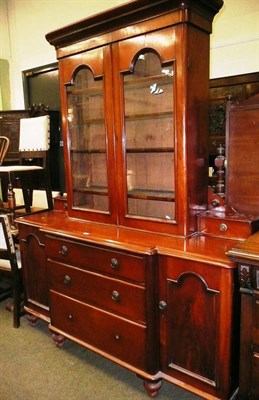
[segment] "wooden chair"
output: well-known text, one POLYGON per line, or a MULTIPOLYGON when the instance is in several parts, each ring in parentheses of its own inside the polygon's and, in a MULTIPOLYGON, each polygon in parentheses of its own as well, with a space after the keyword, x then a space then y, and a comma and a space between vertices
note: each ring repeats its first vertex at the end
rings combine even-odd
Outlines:
MULTIPOLYGON (((9 138, 8 138, 4 136, 0 136, 0 166, 2 165, 9 148, 10 142, 9 138)), ((0 181, 0 202, 2 205, 2 189, 1 178, 0 181)))
POLYGON ((2 165, 9 148, 10 143, 9 138, 8 138, 4 136, 0 136, 0 165, 2 165))
POLYGON ((0 214, 0 283, 5 286, 5 290, 3 289, 0 294, 0 301, 1 301, 11 296, 13 297, 13 327, 17 329, 20 325, 20 319, 21 315, 23 286, 22 281, 22 274, 20 258, 20 254, 19 250, 15 247, 8 217, 6 214, 0 214))
POLYGON ((32 198, 33 194, 33 189, 38 189, 42 186, 46 194, 48 209, 53 209, 53 204, 48 164, 49 142, 49 116, 48 115, 32 118, 25 118, 20 120, 20 134, 19 141, 20 165, 0 166, 0 179, 5 179, 8 183, 8 192, 6 197, 8 201, 8 208, 12 216, 18 208, 25 208, 26 213, 31 213, 32 198), (14 189, 13 188, 17 186, 17 182, 20 186, 23 194, 24 204, 16 207, 14 189))

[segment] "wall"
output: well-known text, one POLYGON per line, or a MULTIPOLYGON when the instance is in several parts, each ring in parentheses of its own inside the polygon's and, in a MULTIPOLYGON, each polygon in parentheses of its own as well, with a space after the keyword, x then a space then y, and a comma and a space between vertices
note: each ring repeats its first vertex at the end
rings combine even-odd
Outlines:
POLYGON ((8 15, 6 11, 7 9, 7 0, 0 0, 0 90, 0 109, 7 109, 11 108, 11 101, 10 78, 10 63, 11 55, 10 50, 11 52, 10 43, 10 34, 8 20, 8 15))
POLYGON ((213 33, 211 37, 211 70, 210 72, 211 78, 215 78, 227 76, 236 75, 259 71, 259 0, 224 0, 224 6, 216 16, 214 22, 213 29, 213 33))
MULTIPOLYGON (((50 0, 0 0, 0 23, 1 27, 0 48, 0 59, 6 59, 10 65, 11 100, 11 109, 24 109, 24 104, 22 80, 22 71, 28 69, 56 62, 54 47, 49 45, 45 38, 46 33, 109 8, 128 2, 128 0, 61 0, 54 2, 50 0)), ((213 34, 211 38, 211 78, 254 72, 259 71, 259 0, 225 0, 224 6, 215 19, 213 27, 213 34)))
POLYGON ((8 58, 10 66, 11 98, 11 109, 23 109, 24 105, 22 71, 55 62, 56 60, 54 47, 49 45, 45 38, 45 34, 51 31, 91 15, 127 2, 129 0, 61 0, 57 1, 49 0, 0 0, 0 23, 1 27, 0 48, 0 59, 8 58))

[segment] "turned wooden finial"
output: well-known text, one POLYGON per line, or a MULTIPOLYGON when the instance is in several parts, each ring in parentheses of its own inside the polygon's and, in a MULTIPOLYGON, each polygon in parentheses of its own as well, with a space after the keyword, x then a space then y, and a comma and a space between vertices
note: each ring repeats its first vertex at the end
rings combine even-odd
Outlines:
POLYGON ((214 162, 215 166, 217 169, 217 176, 216 193, 222 197, 225 197, 225 148, 220 144, 218 148, 217 149, 218 154, 214 162))

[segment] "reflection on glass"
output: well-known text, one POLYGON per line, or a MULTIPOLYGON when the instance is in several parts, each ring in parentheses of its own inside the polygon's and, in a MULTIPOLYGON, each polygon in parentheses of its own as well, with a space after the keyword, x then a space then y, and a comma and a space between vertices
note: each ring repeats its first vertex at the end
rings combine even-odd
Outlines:
POLYGON ((171 220, 175 219, 174 151, 174 118, 173 111, 174 107, 173 88, 173 63, 163 66, 159 57, 151 51, 140 54, 134 66, 133 72, 124 76, 125 129, 126 149, 128 214, 133 215, 158 219, 171 220))
POLYGON ((103 211, 108 211, 107 172, 106 143, 105 136, 104 114, 103 93, 103 79, 95 80, 91 71, 87 68, 83 68, 77 74, 74 81, 74 85, 68 86, 67 90, 68 104, 68 122, 70 145, 71 171, 71 176, 73 192, 73 207, 83 209, 89 209, 103 211))

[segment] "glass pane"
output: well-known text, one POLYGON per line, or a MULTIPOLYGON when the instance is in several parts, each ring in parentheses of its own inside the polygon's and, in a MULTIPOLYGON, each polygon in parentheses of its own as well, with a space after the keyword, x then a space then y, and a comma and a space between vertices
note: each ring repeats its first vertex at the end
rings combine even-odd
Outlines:
POLYGON ((77 74, 75 80, 74 85, 67 88, 68 100, 68 120, 70 143, 71 171, 71 176, 73 191, 73 207, 82 209, 86 209, 102 211, 108 211, 107 168, 106 141, 104 115, 103 92, 103 79, 95 80, 91 71, 86 68, 82 68, 77 74))
POLYGON ((125 131, 126 147, 127 182, 127 198, 128 214, 145 217, 169 220, 175 220, 174 145, 174 116, 173 111, 174 107, 173 88, 173 63, 162 67, 160 58, 154 53, 150 51, 140 55, 135 63, 133 72, 124 76, 125 131))

